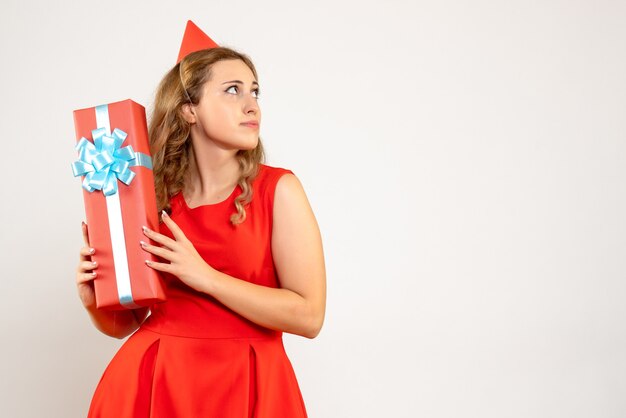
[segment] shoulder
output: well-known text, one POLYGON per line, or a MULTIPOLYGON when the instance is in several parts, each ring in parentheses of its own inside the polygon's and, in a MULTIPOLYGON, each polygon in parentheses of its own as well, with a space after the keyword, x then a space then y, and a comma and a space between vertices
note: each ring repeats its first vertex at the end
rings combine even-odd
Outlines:
POLYGON ((290 174, 294 176, 293 172, 289 169, 280 167, 272 166, 264 164, 259 164, 259 171, 257 177, 260 180, 277 180, 285 175, 290 174))
POLYGON ((302 184, 292 170, 285 168, 260 164, 259 172, 255 181, 257 184, 257 189, 267 204, 276 211, 276 206, 283 207, 286 205, 302 203, 303 198, 306 200, 302 184))
POLYGON ((272 201, 277 187, 284 188, 287 182, 287 187, 291 187, 288 184, 298 180, 295 175, 290 169, 260 164, 259 171, 255 180, 258 189, 263 193, 269 192, 272 201), (278 186, 279 183, 282 186, 278 186))
POLYGON ((306 212, 310 211, 310 206, 302 184, 297 176, 291 170, 281 169, 274 173, 275 179, 275 183, 273 195, 273 207, 274 215, 282 216, 290 212, 306 212))

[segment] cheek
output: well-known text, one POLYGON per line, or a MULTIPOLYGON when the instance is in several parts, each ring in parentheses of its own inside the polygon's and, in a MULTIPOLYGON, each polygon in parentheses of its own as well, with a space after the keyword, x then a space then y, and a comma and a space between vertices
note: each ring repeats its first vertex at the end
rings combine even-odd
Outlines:
POLYGON ((207 127, 209 130, 216 131, 232 128, 233 122, 233 111, 227 106, 223 105, 221 106, 214 106, 208 109, 206 113, 207 127))

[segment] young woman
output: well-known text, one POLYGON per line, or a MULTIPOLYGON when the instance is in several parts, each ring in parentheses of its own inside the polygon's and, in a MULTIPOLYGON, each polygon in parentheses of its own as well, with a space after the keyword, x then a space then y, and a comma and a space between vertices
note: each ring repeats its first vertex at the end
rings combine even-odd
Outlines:
POLYGON ((93 282, 97 277, 97 267, 89 259, 98 250, 89 247, 87 225, 82 225, 85 242, 77 272, 78 293, 95 326, 105 334, 122 339, 132 333, 108 365, 96 389, 89 411, 89 417, 158 417, 295 418, 308 416, 294 372, 283 346, 283 331, 314 339, 321 330, 325 313, 326 287, 324 259, 320 231, 301 184, 291 170, 265 165, 263 147, 259 137, 261 115, 256 69, 248 57, 229 48, 217 47, 190 53, 167 73, 158 88, 149 128, 158 210, 162 213, 159 231, 144 229, 145 240, 136 244, 161 259, 148 265, 162 273, 168 300, 148 308, 115 312, 96 310, 93 282))

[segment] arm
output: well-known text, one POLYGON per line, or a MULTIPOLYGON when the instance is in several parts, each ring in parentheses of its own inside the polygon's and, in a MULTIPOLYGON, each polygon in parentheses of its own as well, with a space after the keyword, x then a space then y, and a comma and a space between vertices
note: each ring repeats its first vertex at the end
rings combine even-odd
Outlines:
POLYGON ((162 247, 142 242, 143 249, 170 262, 168 263, 145 261, 149 266, 157 270, 172 274, 194 289, 209 294, 234 311, 253 322, 268 328, 313 338, 317 336, 322 326, 325 314, 326 286, 325 268, 321 238, 318 226, 303 189, 295 175, 285 174, 278 181, 275 192, 273 214, 272 253, 282 288, 274 288, 254 284, 217 271, 206 263, 175 222, 164 213, 163 220, 172 232, 175 240, 145 227, 144 232, 147 237, 163 245, 162 247))
POLYGON ((137 330, 148 314, 149 308, 141 308, 132 310, 108 311, 104 311, 93 307, 86 307, 92 322, 98 330, 106 335, 119 339, 123 339, 137 330))
POLYGON ((314 215, 300 181, 292 174, 285 174, 278 181, 275 192, 273 215, 272 252, 281 287, 277 289, 250 283, 219 272, 210 280, 206 280, 203 290, 239 314, 262 326, 311 338, 316 337, 320 331, 325 317, 326 287, 325 266, 320 232, 314 215))

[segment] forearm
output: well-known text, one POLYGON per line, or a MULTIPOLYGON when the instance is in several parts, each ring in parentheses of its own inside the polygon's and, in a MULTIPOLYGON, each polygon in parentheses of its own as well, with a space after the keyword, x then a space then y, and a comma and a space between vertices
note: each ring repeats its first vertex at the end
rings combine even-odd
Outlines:
POLYGON ((217 271, 209 280, 204 281, 205 285, 200 290, 214 297, 226 306, 251 321, 267 328, 312 338, 316 336, 320 329, 317 323, 317 316, 308 301, 298 294, 288 289, 280 288, 275 288, 254 284, 217 271))
POLYGON ((148 308, 136 309, 137 313, 133 310, 109 311, 98 309, 94 306, 86 307, 86 309, 92 322, 98 330, 106 335, 120 339, 124 338, 136 330, 145 317, 148 308))

